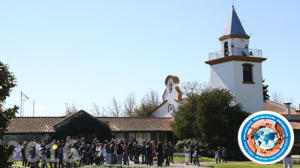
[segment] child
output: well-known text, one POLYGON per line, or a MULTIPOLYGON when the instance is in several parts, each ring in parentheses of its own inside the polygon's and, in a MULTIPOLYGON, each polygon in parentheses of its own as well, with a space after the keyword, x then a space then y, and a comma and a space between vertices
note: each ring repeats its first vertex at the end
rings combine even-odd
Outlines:
POLYGON ((217 165, 220 157, 219 154, 219 152, 217 151, 215 151, 215 155, 216 163, 217 165))

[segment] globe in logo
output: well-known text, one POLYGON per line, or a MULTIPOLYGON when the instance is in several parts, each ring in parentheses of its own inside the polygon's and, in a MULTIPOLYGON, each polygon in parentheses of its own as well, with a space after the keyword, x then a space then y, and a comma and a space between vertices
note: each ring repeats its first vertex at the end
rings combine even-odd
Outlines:
POLYGON ((276 146, 278 138, 277 137, 277 132, 270 128, 264 127, 265 128, 260 128, 254 135, 256 145, 262 149, 266 150, 271 149, 275 146, 276 146))
POLYGON ((294 133, 292 128, 290 124, 286 119, 286 118, 277 113, 269 111, 260 111, 262 112, 257 112, 249 116, 242 124, 239 130, 238 139, 240 148, 246 157, 255 162, 263 164, 270 164, 275 163, 282 160, 291 151, 294 141, 294 133))

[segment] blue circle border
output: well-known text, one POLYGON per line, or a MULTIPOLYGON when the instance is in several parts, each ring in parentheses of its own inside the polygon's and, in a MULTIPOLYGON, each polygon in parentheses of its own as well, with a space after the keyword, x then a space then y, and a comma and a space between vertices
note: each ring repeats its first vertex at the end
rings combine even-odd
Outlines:
POLYGON ((277 116, 269 114, 261 114, 256 116, 255 116, 246 122, 243 128, 242 129, 241 139, 242 145, 246 153, 255 160, 262 162, 268 163, 269 162, 273 162, 281 157, 285 154, 289 147, 291 142, 291 132, 285 121, 284 121, 280 118, 277 116), (247 138, 248 132, 252 124, 259 120, 263 120, 261 119, 269 119, 274 121, 280 125, 282 127, 285 139, 284 143, 281 148, 279 152, 272 156, 266 157, 260 156, 256 154, 253 152, 252 151, 248 145, 247 140, 247 138))

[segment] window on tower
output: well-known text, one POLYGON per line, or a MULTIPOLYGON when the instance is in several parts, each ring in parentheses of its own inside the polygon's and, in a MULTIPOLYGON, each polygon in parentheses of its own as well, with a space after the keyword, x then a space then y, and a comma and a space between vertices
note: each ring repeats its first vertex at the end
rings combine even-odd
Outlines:
POLYGON ((224 55, 225 57, 229 56, 228 44, 227 40, 224 44, 224 55))
POLYGON ((169 83, 169 93, 171 93, 173 89, 173 84, 171 83, 169 83))
POLYGON ((246 83, 253 83, 253 76, 252 71, 253 73, 252 69, 253 65, 251 64, 243 64, 243 82, 246 83))

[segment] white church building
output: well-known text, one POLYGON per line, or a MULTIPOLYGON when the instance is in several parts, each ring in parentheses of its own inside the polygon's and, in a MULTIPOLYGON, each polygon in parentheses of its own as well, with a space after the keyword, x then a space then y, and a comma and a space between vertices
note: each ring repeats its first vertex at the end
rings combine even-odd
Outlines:
MULTIPOLYGON (((211 74, 211 88, 221 88, 229 90, 235 97, 235 101, 243 106, 244 111, 252 113, 259 111, 264 110, 264 106, 262 84, 263 79, 262 74, 262 62, 267 59, 262 57, 262 51, 255 49, 248 49, 250 36, 247 35, 240 21, 234 8, 233 7, 223 35, 219 38, 222 49, 216 52, 209 53, 209 60, 204 62, 210 66, 211 74)), ((170 74, 165 81, 166 88, 163 95, 163 102, 153 113, 153 117, 173 117, 174 111, 176 111, 180 105, 183 105, 182 94, 179 87, 179 77, 170 74)))
POLYGON ((262 62, 267 59, 262 57, 262 51, 255 49, 249 49, 249 42, 250 36, 246 34, 233 6, 224 34, 219 38, 221 46, 221 50, 217 52, 213 52, 209 54, 209 59, 206 63, 210 65, 211 71, 211 88, 222 88, 230 90, 235 97, 237 103, 242 104, 244 111, 252 113, 259 111, 264 110, 263 93, 263 87, 262 83, 263 79, 262 74, 262 62))
MULTIPOLYGON (((270 101, 263 101, 263 87, 262 64, 267 58, 262 57, 262 50, 256 49, 249 49, 250 36, 246 34, 244 29, 234 8, 233 7, 223 35, 219 39, 221 46, 219 51, 209 53, 209 60, 204 62, 210 66, 211 76, 210 82, 211 88, 220 88, 229 90, 235 96, 235 103, 240 103, 242 106, 244 111, 252 113, 264 110, 276 112, 286 117, 290 121, 295 133, 295 142, 300 142, 300 109, 295 109, 290 107, 290 103, 280 104, 270 101)), ((184 100, 182 100, 182 94, 179 87, 179 77, 170 74, 165 81, 166 88, 163 95, 163 102, 153 113, 152 117, 169 117, 173 118, 174 111, 178 110, 178 107, 184 104, 184 100)))

